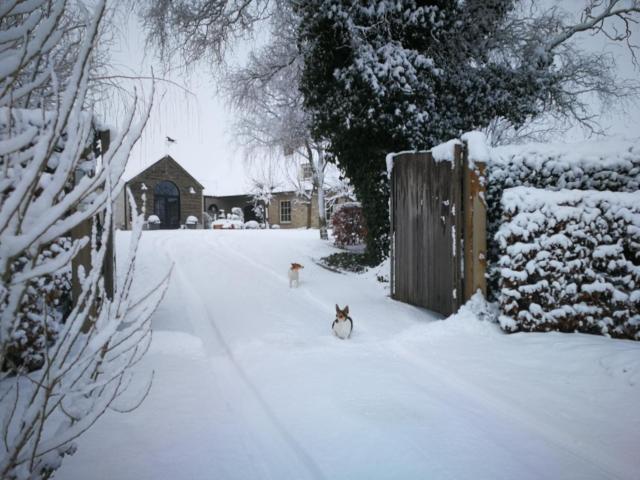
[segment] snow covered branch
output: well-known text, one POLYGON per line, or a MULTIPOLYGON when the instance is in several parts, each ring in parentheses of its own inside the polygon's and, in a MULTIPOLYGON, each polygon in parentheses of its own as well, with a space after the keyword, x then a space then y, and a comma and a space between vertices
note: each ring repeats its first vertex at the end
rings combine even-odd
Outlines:
POLYGON ((638 47, 631 44, 630 40, 632 32, 631 25, 638 23, 638 14, 640 14, 640 1, 636 0, 590 0, 581 13, 580 23, 562 27, 560 33, 546 41, 545 50, 551 52, 557 47, 565 42, 578 33, 588 31, 598 33, 602 33, 612 40, 626 43, 632 53, 634 61, 637 63, 636 51, 638 47), (608 26, 605 22, 618 19, 624 28, 620 29, 614 24, 608 26))
POLYGON ((69 38, 69 3, 63 0, 35 0, 28 2, 5 2, 0 8, 0 282, 0 431, 0 476, 4 479, 49 478, 64 456, 75 451, 74 441, 109 408, 116 405, 132 378, 131 368, 146 351, 150 338, 149 319, 163 294, 169 278, 163 278, 157 288, 137 299, 130 295, 136 248, 142 227, 142 218, 135 216, 130 258, 114 289, 107 288, 103 272, 111 233, 111 205, 124 184, 119 181, 132 148, 143 130, 152 102, 141 110, 137 99, 124 120, 120 133, 112 137, 108 148, 90 109, 90 81, 95 49, 107 0, 74 7, 80 14, 69 38), (75 235, 77 226, 92 224, 90 235, 75 235), (80 251, 88 251, 88 261, 74 265, 80 251), (77 277, 78 291, 71 293, 70 277, 77 277))

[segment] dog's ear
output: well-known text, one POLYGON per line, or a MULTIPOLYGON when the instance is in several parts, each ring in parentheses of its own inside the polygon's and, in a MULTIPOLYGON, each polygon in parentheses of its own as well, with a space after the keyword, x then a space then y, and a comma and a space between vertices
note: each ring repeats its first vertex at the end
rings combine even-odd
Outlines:
POLYGON ((348 305, 344 308, 343 312, 345 315, 345 316, 349 314, 349 307, 348 305))
POLYGON ((338 305, 337 304, 335 305, 336 309, 336 313, 340 313, 340 310, 338 305))

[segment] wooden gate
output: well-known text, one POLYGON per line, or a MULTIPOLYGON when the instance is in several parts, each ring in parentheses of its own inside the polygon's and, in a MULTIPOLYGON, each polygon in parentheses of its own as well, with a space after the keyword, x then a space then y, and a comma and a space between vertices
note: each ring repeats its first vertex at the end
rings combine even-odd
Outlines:
POLYGON ((463 266, 461 236, 463 226, 462 209, 463 181, 463 145, 455 144, 452 161, 436 161, 430 152, 397 154, 394 159, 391 181, 391 242, 392 246, 391 279, 391 294, 394 299, 426 308, 447 316, 459 309, 463 296, 462 271, 463 266))

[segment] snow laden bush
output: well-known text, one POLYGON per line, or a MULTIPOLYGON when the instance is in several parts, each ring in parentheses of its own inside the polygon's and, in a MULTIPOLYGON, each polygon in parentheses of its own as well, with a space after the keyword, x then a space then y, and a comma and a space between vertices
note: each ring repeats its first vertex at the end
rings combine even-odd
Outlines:
POLYGON ((379 262, 387 255, 389 244, 388 186, 384 174, 386 153, 408 150, 426 150, 466 131, 485 128, 500 120, 517 129, 543 116, 557 118, 561 126, 573 121, 593 129, 593 97, 598 96, 611 105, 625 98, 634 98, 636 91, 615 75, 611 55, 582 51, 573 40, 581 32, 600 33, 613 40, 629 42, 632 32, 629 26, 636 23, 640 12, 640 1, 585 1, 578 21, 561 9, 566 2, 552 2, 545 6, 510 0, 414 1, 307 0, 293 3, 298 17, 298 39, 304 59, 300 88, 312 121, 311 132, 328 143, 327 153, 330 160, 336 159, 354 187, 368 223, 367 255, 379 262))
POLYGON ((337 246, 343 247, 363 244, 367 234, 366 224, 361 205, 357 202, 350 202, 342 204, 336 205, 331 219, 333 230, 334 241, 337 246))
MULTIPOLYGON (((137 112, 137 100, 121 121, 121 133, 112 137, 108 150, 90 109, 94 103, 91 86, 95 47, 105 9, 105 0, 87 3, 58 0, 34 0, 27 2, 0 2, 0 413, 0 478, 8 480, 50 478, 66 454, 74 453, 76 440, 108 409, 123 411, 137 406, 120 398, 133 379, 131 369, 145 352, 150 340, 149 320, 166 287, 167 278, 137 299, 130 295, 137 242, 144 219, 133 211, 133 239, 124 268, 113 289, 108 288, 103 273, 111 230, 111 205, 123 185, 121 178, 128 157, 144 126, 149 110, 137 112), (79 225, 93 224, 89 234, 77 234, 79 225), (77 287, 70 302, 68 296, 70 278, 77 287), (70 267, 81 252, 84 258, 72 272, 70 267)), ((145 397, 147 384, 136 401, 145 397)))
POLYGON ((500 325, 506 332, 555 330, 570 332, 596 333, 621 338, 640 339, 640 192, 626 193, 568 190, 558 192, 522 187, 505 190, 502 198, 503 222, 496 236, 500 248, 499 271, 499 285, 500 325))
POLYGON ((504 190, 512 187, 523 186, 550 190, 569 189, 623 192, 632 192, 640 190, 640 142, 636 141, 609 140, 605 141, 552 145, 540 143, 499 147, 491 150, 491 158, 487 165, 487 221, 488 257, 490 268, 490 286, 492 292, 496 292, 498 273, 492 266, 498 261, 499 245, 493 241, 504 216, 501 200, 504 190))
MULTIPOLYGON (((38 277, 29 282, 27 289, 17 313, 16 328, 12 336, 7 343, 4 364, 0 366, 0 371, 6 372, 33 371, 43 367, 47 348, 55 343, 64 320, 71 308, 71 269, 69 265, 48 275, 38 277)), ((67 237, 61 237, 44 249, 35 263, 41 264, 45 258, 51 259, 58 255, 68 252, 71 245, 71 239, 67 237)), ((10 266, 14 270, 22 270, 29 260, 28 256, 21 256, 10 266)))

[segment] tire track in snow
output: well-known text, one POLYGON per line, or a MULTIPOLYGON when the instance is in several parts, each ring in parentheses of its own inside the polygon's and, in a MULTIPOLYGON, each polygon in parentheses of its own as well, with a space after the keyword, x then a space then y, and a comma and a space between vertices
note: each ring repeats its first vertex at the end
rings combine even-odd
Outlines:
MULTIPOLYGON (((554 447, 565 454, 565 458, 573 458, 577 464, 589 466, 603 478, 626 478, 624 473, 612 458, 588 445, 578 451, 572 445, 575 439, 547 422, 542 424, 540 419, 529 415, 525 410, 503 400, 497 395, 485 389, 444 366, 431 363, 396 344, 392 340, 385 345, 379 345, 381 354, 390 350, 397 354, 398 358, 416 367, 418 371, 423 373, 422 383, 431 381, 440 383, 454 395, 466 400, 467 405, 480 407, 488 412, 504 425, 512 424, 521 428, 511 429, 514 433, 529 432, 544 444, 550 445, 552 453, 554 447)), ((215 320, 215 313, 210 312, 210 305, 202 296, 201 292, 190 292, 189 303, 198 304, 199 315, 210 323, 216 341, 230 361, 238 375, 256 400, 271 423, 309 472, 317 478, 323 478, 322 473, 313 460, 281 423, 273 410, 238 362, 215 320), (308 462, 312 462, 310 468, 308 462)), ((202 237, 208 247, 207 253, 218 262, 236 268, 241 264, 241 268, 248 267, 255 272, 256 270, 275 281, 285 289, 289 283, 285 272, 277 270, 256 260, 245 254, 236 250, 237 245, 231 245, 228 237, 216 236, 202 237)), ((333 311, 321 299, 302 286, 298 291, 319 309, 332 315, 333 311)), ((174 258, 177 274, 181 275, 179 282, 185 291, 189 291, 189 285, 193 282, 185 275, 178 258, 174 258)), ((471 427, 481 431, 484 425, 478 424, 471 427)), ((423 391, 434 393, 423 384, 423 391)), ((447 394, 438 400, 447 400, 447 394)), ((406 378, 414 380, 408 373, 406 378)))
MULTIPOLYGON (((181 288, 184 292, 192 314, 206 318, 212 330, 213 335, 199 328, 197 333, 201 338, 206 337, 205 347, 211 355, 211 341, 213 337, 225 356, 230 362, 238 376, 260 406, 271 424, 291 450, 308 473, 315 479, 324 479, 325 477, 313 458, 309 454, 283 425, 269 404, 239 362, 225 339, 210 310, 209 305, 202 297, 189 287, 191 283, 185 273, 179 259, 171 255, 171 241, 163 244, 162 248, 174 263, 174 273, 181 288)), ((227 261, 217 248, 207 252, 220 260, 227 261)), ((228 247, 225 252, 232 251, 228 247)))
MULTIPOLYGON (((245 263, 261 270, 271 276, 284 285, 288 285, 289 282, 284 273, 276 270, 255 260, 247 255, 243 254, 232 248, 223 242, 219 242, 225 247, 227 252, 231 254, 245 263)), ((322 300, 308 289, 304 287, 298 287, 297 290, 302 292, 307 299, 314 303, 319 309, 331 316, 335 315, 335 311, 332 307, 328 307, 327 302, 322 300)))
POLYGON ((446 368, 424 360, 391 342, 391 349, 398 355, 432 377, 436 378, 453 391, 459 396, 467 398, 493 412, 498 417, 508 418, 512 422, 535 434, 546 442, 561 450, 581 463, 586 463, 602 474, 602 478, 622 480, 626 478, 616 461, 606 456, 598 449, 584 447, 582 452, 577 452, 571 445, 575 439, 566 433, 547 423, 541 424, 540 419, 529 415, 524 409, 515 406, 503 400, 497 395, 492 393, 446 368))

